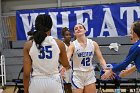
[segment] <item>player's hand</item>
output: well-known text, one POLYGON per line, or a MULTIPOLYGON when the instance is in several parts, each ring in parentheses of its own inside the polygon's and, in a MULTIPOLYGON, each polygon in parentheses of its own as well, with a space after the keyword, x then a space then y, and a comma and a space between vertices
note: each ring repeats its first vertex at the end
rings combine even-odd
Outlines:
POLYGON ((108 69, 110 70, 104 70, 105 73, 101 76, 102 81, 103 80, 110 79, 114 79, 115 77, 114 78, 115 73, 111 70, 113 69, 108 69))
POLYGON ((128 70, 126 69, 127 70, 122 70, 120 74, 119 73, 119 77, 121 77, 122 78, 127 76, 128 70))
POLYGON ((63 67, 60 71, 60 73, 63 79, 65 79, 65 75, 66 69, 63 67))
POLYGON ((133 66, 128 69, 126 69, 122 71, 120 71, 122 72, 118 75, 123 78, 123 77, 127 77, 126 76, 131 74, 137 69, 135 65, 133 66))

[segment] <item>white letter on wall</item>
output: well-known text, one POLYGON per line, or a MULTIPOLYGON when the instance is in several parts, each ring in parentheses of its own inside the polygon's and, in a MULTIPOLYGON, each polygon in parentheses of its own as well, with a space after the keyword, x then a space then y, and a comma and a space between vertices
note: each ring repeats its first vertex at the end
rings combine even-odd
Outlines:
POLYGON ((121 7, 120 10, 120 16, 121 18, 119 19, 123 19, 123 16, 126 10, 126 16, 127 14, 126 18, 127 16, 127 34, 131 33, 130 32, 130 28, 132 24, 134 21, 134 10, 137 14, 139 19, 140 17, 140 8, 138 7, 121 7))
POLYGON ((62 16, 62 24, 60 25, 57 24, 57 18, 58 12, 49 12, 50 17, 51 16, 53 23, 52 29, 50 30, 52 30, 51 35, 57 38, 58 38, 57 31, 57 27, 69 27, 69 21, 68 16, 70 13, 70 11, 66 11, 68 12, 60 12, 60 13, 62 16))
POLYGON ((110 9, 111 8, 104 8, 103 11, 105 11, 104 19, 103 22, 100 35, 99 37, 105 37, 103 36, 104 32, 104 31, 108 31, 110 37, 114 37, 119 35, 118 34, 115 26, 114 21, 112 17, 112 15, 110 9), (104 27, 107 26, 107 28, 104 27))
POLYGON ((31 30, 33 28, 31 27, 35 25, 35 20, 38 15, 38 13, 31 13, 29 14, 20 14, 21 20, 22 18, 23 26, 25 31, 26 39, 27 37, 27 32, 31 30), (31 18, 29 23, 29 21, 28 17, 30 16, 31 18))

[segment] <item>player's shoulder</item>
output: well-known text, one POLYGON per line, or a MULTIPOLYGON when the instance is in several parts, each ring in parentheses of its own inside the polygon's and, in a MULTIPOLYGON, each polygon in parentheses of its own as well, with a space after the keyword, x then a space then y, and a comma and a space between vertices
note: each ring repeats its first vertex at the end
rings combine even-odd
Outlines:
POLYGON ((91 43, 89 44, 93 44, 96 45, 97 43, 97 42, 90 38, 87 38, 87 40, 91 43))
POLYGON ((133 46, 131 46, 131 49, 135 49, 133 50, 138 49, 140 49, 140 41, 139 39, 136 43, 135 42, 133 46))
POLYGON ((140 53, 140 42, 137 46, 137 51, 139 51, 140 53))
POLYGON ((33 43, 33 40, 29 40, 25 42, 24 45, 24 50, 30 50, 31 47, 33 43))
POLYGON ((66 47, 65 46, 64 42, 58 39, 54 38, 54 39, 59 47, 60 48, 66 47))
POLYGON ((56 38, 53 39, 58 43, 56 44, 63 44, 65 43, 60 40, 56 38))
POLYGON ((29 40, 24 43, 24 47, 27 47, 32 46, 33 41, 31 40, 29 40))
POLYGON ((138 48, 140 48, 140 40, 138 40, 138 48))

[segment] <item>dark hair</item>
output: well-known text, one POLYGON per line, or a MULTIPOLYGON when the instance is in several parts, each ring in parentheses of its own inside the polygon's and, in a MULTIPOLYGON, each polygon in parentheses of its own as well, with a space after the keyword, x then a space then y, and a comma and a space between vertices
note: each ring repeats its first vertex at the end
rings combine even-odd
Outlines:
POLYGON ((32 36, 34 32, 32 31, 31 31, 27 32, 28 37, 29 36, 32 36))
POLYGON ((64 37, 66 31, 67 31, 71 32, 70 31, 67 27, 63 27, 65 28, 62 28, 62 36, 64 37))
POLYGON ((135 21, 133 26, 133 30, 138 36, 139 38, 140 36, 140 20, 136 21, 135 21))
POLYGON ((51 27, 52 29, 52 23, 53 25, 51 17, 49 15, 45 14, 40 14, 42 15, 38 15, 35 21, 35 28, 36 30, 33 34, 33 38, 39 50, 40 49, 41 44, 47 36, 46 32, 50 31, 51 27))
POLYGON ((30 36, 29 40, 32 40, 33 38, 34 31, 31 31, 27 32, 27 35, 30 36))

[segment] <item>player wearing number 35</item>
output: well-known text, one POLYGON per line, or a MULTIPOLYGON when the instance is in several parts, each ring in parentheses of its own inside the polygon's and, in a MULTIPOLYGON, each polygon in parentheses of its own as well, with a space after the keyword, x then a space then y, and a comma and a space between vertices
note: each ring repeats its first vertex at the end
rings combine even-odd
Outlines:
POLYGON ((76 38, 76 40, 72 42, 68 49, 67 53, 68 59, 69 61, 72 56, 72 72, 71 79, 72 89, 73 93, 96 93, 96 89, 95 82, 96 82, 95 73, 93 69, 93 63, 92 61, 94 53, 95 53, 103 69, 106 67, 106 63, 103 57, 102 56, 101 52, 97 43, 96 42, 89 39, 85 36, 86 30, 83 24, 78 23, 74 28, 74 34, 76 38))
POLYGON ((63 42, 57 39, 55 39, 51 36, 51 28, 53 23, 51 17, 48 15, 44 14, 42 15, 38 15, 35 21, 35 27, 36 31, 32 34, 33 39, 28 41, 25 43, 23 52, 24 52, 24 76, 23 80, 24 86, 24 93, 64 93, 61 80, 60 75, 58 68, 59 64, 59 60, 63 67, 65 67, 67 70, 70 66, 67 58, 65 46, 63 42))

